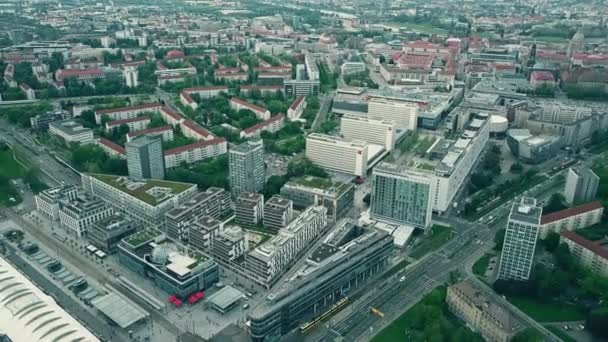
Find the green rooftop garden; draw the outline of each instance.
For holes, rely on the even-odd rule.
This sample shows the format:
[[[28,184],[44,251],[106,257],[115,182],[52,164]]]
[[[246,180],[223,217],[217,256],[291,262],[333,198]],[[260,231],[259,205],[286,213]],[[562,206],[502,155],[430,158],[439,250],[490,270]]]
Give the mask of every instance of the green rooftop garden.
[[[298,185],[326,190],[327,190],[333,187],[335,188],[336,192],[340,193],[347,190],[349,188],[349,184],[344,183],[340,182],[335,182],[330,179],[323,178],[312,176],[302,176],[292,181]]]
[[[149,228],[147,229],[141,230],[125,238],[124,241],[130,245],[131,247],[136,248],[145,243],[149,241],[154,239],[162,234],[161,232],[155,229]]]
[[[155,197],[147,193],[147,191],[155,187],[169,188],[174,196],[196,185],[194,184],[178,182],[158,180],[144,180],[145,184],[133,190],[130,190],[118,181],[122,176],[98,174],[87,174],[114,187],[115,188],[154,206],[166,201],[166,197],[162,200],[158,201]]]

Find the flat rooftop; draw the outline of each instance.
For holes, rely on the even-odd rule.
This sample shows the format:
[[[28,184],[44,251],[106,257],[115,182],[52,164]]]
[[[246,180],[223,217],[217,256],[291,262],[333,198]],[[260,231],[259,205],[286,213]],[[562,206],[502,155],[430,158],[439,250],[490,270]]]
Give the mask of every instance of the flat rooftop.
[[[329,192],[335,192],[336,194],[340,194],[346,191],[353,186],[352,184],[333,181],[331,179],[312,176],[303,176],[290,181],[286,184],[292,184],[298,186],[309,188],[318,189]]]
[[[120,176],[103,174],[94,174],[88,173],[87,175],[103,182],[113,187],[150,205],[156,206],[177,195],[196,186],[196,184],[150,179],[141,181],[135,181],[124,176]]]
[[[113,292],[111,292],[104,296],[96,298],[91,301],[91,304],[123,329],[127,328],[137,322],[146,318],[151,314],[134,303]]]
[[[230,285],[227,285],[207,298],[207,301],[222,311],[225,311],[237,302],[242,298],[243,298],[244,294]]]
[[[163,235],[162,232],[153,228],[148,228],[139,231],[123,239],[123,241],[129,245],[134,249],[136,249],[142,245],[147,243]]]

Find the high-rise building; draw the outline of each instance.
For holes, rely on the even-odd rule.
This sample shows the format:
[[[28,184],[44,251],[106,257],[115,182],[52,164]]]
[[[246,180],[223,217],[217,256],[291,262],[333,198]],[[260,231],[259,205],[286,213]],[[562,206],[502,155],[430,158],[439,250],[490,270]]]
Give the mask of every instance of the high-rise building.
[[[368,147],[367,143],[361,140],[355,140],[315,133],[311,133],[306,138],[306,157],[314,163],[327,170],[359,176],[365,176],[368,165]]]
[[[368,117],[371,119],[396,121],[397,125],[397,128],[403,130],[414,130],[417,126],[417,121],[418,105],[415,103],[400,101],[394,101],[386,99],[374,98],[369,100],[368,109]]]
[[[129,176],[134,179],[164,179],[165,173],[165,168],[162,144],[162,138],[159,136],[141,136],[129,142],[125,146],[126,151]]]
[[[397,125],[395,121],[378,120],[370,119],[352,115],[344,115],[341,120],[340,127],[340,134],[346,138],[353,139],[359,139],[371,144],[375,144],[383,146],[387,151],[391,151],[394,147],[397,128]]]
[[[520,202],[513,203],[508,221],[499,264],[498,275],[499,279],[524,281],[529,279],[533,263],[536,244],[538,237],[542,213],[542,207],[536,205],[536,200],[532,198],[523,197]]]
[[[566,201],[570,204],[579,203],[583,203],[591,201],[596,197],[599,185],[599,178],[591,169],[584,167],[579,168],[570,168],[567,176],[564,193]]]
[[[268,200],[265,204],[264,209],[264,218],[263,220],[265,228],[276,232],[280,229],[283,228],[289,224],[293,217],[293,203],[291,200],[280,197],[275,195]]]
[[[429,175],[431,171],[421,170],[411,170],[394,164],[382,163],[373,168],[371,201],[370,206],[370,215],[373,219],[411,226],[424,229],[431,225],[432,205],[435,188],[432,184],[432,179]]]
[[[245,227],[254,227],[263,222],[262,221],[264,216],[264,196],[260,194],[255,193],[243,192],[237,197],[235,205],[235,221],[236,223]]]
[[[125,83],[127,87],[131,88],[135,88],[139,86],[138,79],[138,72],[137,68],[133,67],[126,67],[123,72],[123,75],[125,79]]]
[[[243,192],[258,192],[263,190],[265,179],[263,140],[250,140],[229,149],[229,180],[232,193],[237,196]]]

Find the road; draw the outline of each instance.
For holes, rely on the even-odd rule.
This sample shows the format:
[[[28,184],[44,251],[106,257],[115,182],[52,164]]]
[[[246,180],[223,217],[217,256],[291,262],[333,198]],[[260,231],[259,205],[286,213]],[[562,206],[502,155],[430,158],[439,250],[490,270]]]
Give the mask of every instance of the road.
[[[323,96],[320,96],[320,107],[316,117],[311,126],[310,131],[311,132],[318,130],[321,124],[326,121],[329,111],[331,107],[331,104],[335,95],[335,91],[330,91],[329,93]]]
[[[58,304],[92,331],[102,338],[111,338],[112,341],[125,341],[122,337],[118,336],[112,327],[103,320],[97,317],[87,310],[79,303],[71,297],[67,295],[62,289],[57,286],[44,275],[34,268],[18,254],[17,249],[9,243],[4,244],[9,252],[4,258],[9,261],[39,287],[54,298]]]
[[[41,171],[41,175],[48,185],[73,184],[80,184],[80,176],[76,173],[62,165],[42,146],[37,142],[29,132],[16,128],[3,119],[0,119],[0,134],[5,141],[14,148],[17,154],[22,156],[29,162]]]
[[[150,313],[152,319],[174,335],[178,336],[182,334],[182,330],[164,317],[164,313],[157,310],[128,291],[124,290],[122,286],[116,281],[114,277],[108,274],[96,264],[83,257],[51,236],[50,229],[41,229],[37,227],[17,214],[12,209],[0,209],[0,212],[20,226],[24,231],[46,247],[49,250],[58,251],[61,258],[76,267],[88,277],[92,278],[101,284],[109,284],[116,289],[123,295],[139,305]]]

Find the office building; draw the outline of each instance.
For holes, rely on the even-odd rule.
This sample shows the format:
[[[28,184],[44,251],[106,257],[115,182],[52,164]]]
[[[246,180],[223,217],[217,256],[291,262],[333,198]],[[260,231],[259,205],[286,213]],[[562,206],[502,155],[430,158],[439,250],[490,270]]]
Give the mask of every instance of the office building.
[[[94,140],[93,130],[89,128],[86,128],[79,123],[71,119],[65,119],[67,120],[55,121],[48,124],[50,134],[55,135],[63,139],[67,144],[72,143],[84,144],[93,142]]]
[[[461,319],[474,331],[479,333],[486,341],[505,342],[510,341],[513,335],[523,327],[523,326],[508,309],[494,302],[490,295],[486,293],[468,280],[465,280],[447,287],[446,302],[449,309],[454,315]]]
[[[141,136],[125,144],[125,146],[129,176],[134,179],[164,179],[165,173],[165,168],[162,144],[162,138],[158,136]]]
[[[327,217],[329,222],[336,222],[345,217],[348,212],[354,205],[354,199],[355,187],[353,183],[348,183],[336,182],[328,179],[311,176],[302,176],[291,180],[282,187],[280,192],[281,196],[292,201],[295,208],[299,210],[303,210],[311,206],[324,206],[327,210]]]
[[[359,139],[371,144],[375,144],[384,147],[387,151],[391,151],[394,147],[397,129],[396,122],[392,121],[376,120],[350,115],[345,115],[341,117],[340,126],[340,134],[346,138],[351,139]]]
[[[248,241],[246,232],[239,226],[232,225],[224,227],[213,239],[211,245],[211,254],[221,265],[227,265],[239,258],[249,251]]]
[[[78,193],[78,188],[72,185],[65,185],[58,187],[47,189],[39,193],[35,196],[35,201],[37,210],[53,221],[59,221],[59,211],[63,203],[76,200]]]
[[[203,216],[192,223],[189,228],[189,237],[188,242],[190,246],[199,250],[209,252],[211,248],[212,242],[219,232],[223,224],[221,221],[209,216]]]
[[[98,221],[110,216],[113,212],[112,208],[108,207],[103,201],[87,196],[80,196],[74,200],[63,204],[59,210],[59,219],[62,225],[65,226],[68,232],[80,237],[84,236],[87,232],[88,228]]]
[[[136,232],[138,226],[131,220],[118,213],[116,213],[94,223],[87,231],[87,238],[91,244],[109,254],[116,253],[118,243],[124,238]]]
[[[320,80],[293,79],[284,81],[284,91],[285,95],[290,97],[295,96],[317,96],[320,92]]]
[[[205,254],[197,251],[191,250],[165,237],[164,233],[152,228],[142,230],[123,239],[118,245],[119,262],[132,271],[143,277],[151,278],[155,285],[167,293],[184,300],[190,295],[198,291],[206,290],[219,281],[219,272],[217,263]]]
[[[233,208],[230,193],[222,188],[215,187],[211,187],[204,191],[198,192],[191,198],[181,203],[176,207],[168,211],[165,215],[165,231],[169,237],[175,240],[189,241],[189,231],[193,224],[203,217],[207,217],[224,221],[233,214]]]
[[[264,196],[260,194],[256,193],[243,192],[237,197],[235,205],[235,223],[244,227],[255,227],[261,224],[264,216]]]
[[[564,194],[566,200],[568,204],[583,203],[591,201],[596,197],[599,185],[599,178],[591,169],[584,167],[578,168],[570,168],[567,176]]]
[[[368,107],[368,118],[377,120],[394,121],[397,125],[397,129],[404,130],[414,130],[417,126],[417,121],[418,105],[415,103],[400,101],[396,101],[379,98],[373,98],[369,100]]]
[[[362,177],[366,176],[368,164],[368,147],[367,143],[361,140],[355,140],[315,133],[311,133],[306,138],[306,157],[315,164],[330,171],[338,172]]]
[[[151,227],[161,229],[164,225],[164,217],[166,213],[175,207],[191,198],[197,191],[197,185],[195,184],[168,181],[152,180],[138,181],[122,176],[83,173],[81,178],[83,187],[86,192],[101,199],[116,211],[122,213],[129,218],[145,227]]]
[[[570,252],[583,266],[588,268],[595,273],[605,277],[608,276],[608,243],[606,239],[598,241],[590,241],[572,231],[561,232],[560,242],[568,245]]]
[[[269,287],[273,285],[280,275],[284,274],[300,255],[308,246],[310,242],[320,235],[327,225],[326,208],[319,206],[310,207],[303,212],[286,227],[279,230],[278,234],[257,247],[246,256],[246,267],[259,281]]]
[[[34,284],[32,280],[5,259],[0,257],[0,274],[2,274],[2,290],[0,294],[0,302],[4,303],[0,308],[0,320],[2,326],[0,334],[0,341],[5,342],[37,341],[41,342],[60,341],[78,341],[97,342],[101,340],[78,319],[65,310],[61,305],[38,284]]]
[[[250,140],[229,149],[229,180],[232,193],[236,196],[244,192],[259,192],[263,190],[265,179],[264,149],[262,140]]]
[[[294,276],[276,285],[266,298],[249,312],[248,319],[251,323],[249,332],[254,341],[268,341],[277,340],[299,327],[312,327],[319,318],[334,307],[339,309],[348,304],[348,296],[367,285],[386,269],[393,249],[392,237],[384,232],[357,226],[353,220],[345,219],[336,225],[328,235],[311,249],[300,268],[295,270]]]
[[[291,221],[293,217],[293,203],[291,200],[275,195],[266,202],[264,206],[264,215],[263,222],[265,228],[276,233],[280,229],[286,227]]]
[[[377,220],[425,229],[431,225],[432,205],[435,188],[431,182],[433,177],[429,170],[411,170],[402,166],[385,163],[381,163],[373,169],[372,178],[372,189],[370,207],[370,218]]]
[[[66,111],[57,111],[55,112],[49,112],[42,114],[40,114],[30,118],[30,124],[32,129],[38,131],[44,131],[48,130],[50,123],[67,119],[70,117],[69,113]]]
[[[523,197],[520,202],[513,203],[509,216],[499,264],[498,275],[498,279],[524,281],[529,279],[532,268],[536,244],[538,237],[542,213],[542,207],[536,206],[536,200],[532,198]]]
[[[595,201],[569,208],[542,216],[539,234],[539,238],[544,239],[550,231],[551,232],[560,233],[566,231],[573,231],[592,226],[601,222],[604,209],[600,201]]]

